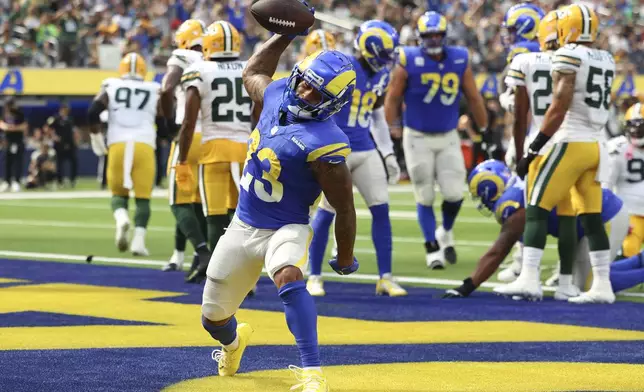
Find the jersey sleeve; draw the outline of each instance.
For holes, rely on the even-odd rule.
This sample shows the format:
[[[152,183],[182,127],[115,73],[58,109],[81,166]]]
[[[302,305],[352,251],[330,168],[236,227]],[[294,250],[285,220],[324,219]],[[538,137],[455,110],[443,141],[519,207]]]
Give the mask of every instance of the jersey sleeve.
[[[397,48],[397,58],[396,63],[405,69],[407,69],[408,61],[409,56],[410,58],[410,48],[408,47],[401,46]]]
[[[198,67],[192,67],[186,68],[181,78],[180,82],[183,89],[185,92],[190,87],[195,87],[198,89],[200,96],[204,97],[207,91],[202,75],[202,74]]]
[[[514,57],[511,62],[506,76],[504,80],[505,84],[509,87],[524,86],[526,85],[527,63],[526,58],[527,60],[527,55],[521,55]]]
[[[524,46],[515,46],[510,49],[506,60],[509,65],[519,54],[527,53],[530,53],[531,51],[530,49]]]
[[[523,193],[520,189],[516,188],[511,188],[506,191],[496,203],[495,206],[495,215],[496,219],[499,224],[504,224],[510,216],[511,216],[516,212],[523,207],[522,205]]]
[[[566,71],[579,72],[581,65],[582,61],[580,57],[578,52],[574,50],[574,46],[568,46],[568,45],[558,49],[554,54],[551,68],[552,72],[559,71]]]
[[[176,66],[184,70],[188,68],[190,66],[190,62],[189,58],[185,55],[176,50],[174,51],[173,51],[170,57],[167,62],[167,66]]]
[[[324,142],[317,143],[317,146],[313,146],[308,153],[307,158],[307,162],[320,161],[336,164],[346,162],[346,158],[350,154],[351,150],[348,139],[344,133],[338,128],[330,132],[327,129],[327,135],[331,134],[335,136],[326,138]]]

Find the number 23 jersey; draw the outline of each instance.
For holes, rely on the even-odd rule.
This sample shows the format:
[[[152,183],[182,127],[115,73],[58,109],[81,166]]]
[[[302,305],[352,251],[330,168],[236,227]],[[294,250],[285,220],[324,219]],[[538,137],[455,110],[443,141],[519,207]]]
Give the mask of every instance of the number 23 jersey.
[[[280,110],[287,79],[271,82],[264,92],[264,105],[258,125],[249,138],[247,156],[243,173],[239,200],[236,214],[243,222],[257,228],[274,230],[289,224],[308,224],[310,208],[320,196],[321,189],[310,167],[310,163],[318,160],[336,164],[343,163],[351,151],[348,138],[332,119],[289,124],[280,123],[283,114]]]
[[[575,72],[576,76],[574,93],[570,107],[560,128],[554,136],[555,141],[574,142],[604,141],[603,128],[608,120],[611,101],[611,91],[615,73],[615,63],[612,55],[606,51],[576,44],[569,44],[558,49],[553,55],[552,71]]]

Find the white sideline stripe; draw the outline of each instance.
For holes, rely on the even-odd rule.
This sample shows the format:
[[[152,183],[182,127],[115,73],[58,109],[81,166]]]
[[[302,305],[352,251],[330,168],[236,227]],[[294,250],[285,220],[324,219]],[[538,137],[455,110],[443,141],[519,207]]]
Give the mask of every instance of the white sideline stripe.
[[[11,257],[20,257],[38,259],[66,260],[86,262],[88,256],[74,255],[53,253],[23,252],[4,250],[0,250],[0,256]],[[395,280],[401,283],[449,286],[461,285],[463,281],[457,280],[434,278],[410,277],[396,276]],[[106,263],[157,266],[164,266],[168,261],[156,260],[146,260],[126,258],[120,258],[93,256],[93,261]],[[372,274],[353,274],[346,276],[342,276],[342,280],[355,281],[377,281],[380,276]],[[621,293],[617,296],[644,298],[644,293]],[[505,283],[486,282],[480,286],[490,288],[501,286]],[[338,274],[322,272],[323,277],[331,277],[338,278]],[[543,291],[554,292],[557,288],[543,286]],[[188,265],[184,266],[187,270]]]

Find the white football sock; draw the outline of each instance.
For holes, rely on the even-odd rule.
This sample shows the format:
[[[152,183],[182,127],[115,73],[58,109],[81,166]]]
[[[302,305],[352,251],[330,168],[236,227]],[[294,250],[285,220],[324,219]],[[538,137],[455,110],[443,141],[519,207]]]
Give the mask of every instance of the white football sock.
[[[589,252],[591,267],[592,265],[593,277],[593,282],[592,286],[594,286],[598,283],[610,283],[610,250],[603,250],[601,251],[593,251]]]
[[[542,249],[532,247],[524,246],[523,251],[522,274],[523,276],[524,272],[530,276],[535,276],[539,279],[539,270],[544,250]]]
[[[563,289],[568,288],[572,286],[572,275],[561,275],[560,273],[559,278],[559,282],[558,284],[559,288]]]
[[[129,221],[129,215],[127,209],[123,208],[118,208],[113,212],[113,216],[117,224],[119,224],[123,222]]]

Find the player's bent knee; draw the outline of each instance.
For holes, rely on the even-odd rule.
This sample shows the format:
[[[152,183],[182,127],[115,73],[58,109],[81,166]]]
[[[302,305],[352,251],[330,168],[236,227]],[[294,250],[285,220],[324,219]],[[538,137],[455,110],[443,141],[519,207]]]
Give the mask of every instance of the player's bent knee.
[[[433,185],[427,184],[422,184],[418,185],[413,185],[414,190],[414,194],[416,203],[426,206],[432,206],[434,202],[435,194]]]
[[[279,270],[273,275],[273,279],[278,289],[289,283],[304,279],[302,272],[298,267],[289,265],[284,267]]]
[[[203,303],[202,306],[202,313],[203,317],[209,321],[214,325],[217,326],[225,324],[234,315],[235,311],[230,309],[227,309],[223,306],[219,304],[215,303]]]

